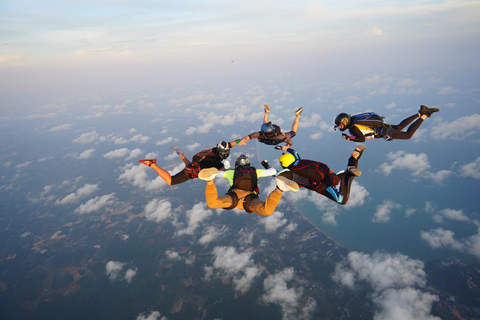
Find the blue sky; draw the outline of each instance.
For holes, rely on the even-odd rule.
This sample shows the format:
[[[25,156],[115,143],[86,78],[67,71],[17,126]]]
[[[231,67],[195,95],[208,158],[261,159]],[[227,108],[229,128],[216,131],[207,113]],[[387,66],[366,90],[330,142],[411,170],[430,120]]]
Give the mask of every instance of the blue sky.
[[[225,1],[16,1],[0,3],[0,129],[2,133],[0,165],[0,192],[4,195],[28,187],[30,201],[69,208],[80,215],[95,214],[118,198],[117,183],[155,195],[144,208],[156,223],[167,223],[165,212],[170,214],[171,204],[160,195],[169,188],[146,167],[138,166],[136,159],[154,157],[171,172],[179,171],[183,164],[170,152],[169,145],[178,144],[190,155],[223,140],[230,140],[258,130],[263,116],[263,103],[271,106],[271,120],[287,130],[293,119],[293,111],[300,106],[305,107],[294,146],[304,158],[326,162],[334,171],[343,169],[355,144],[344,141],[333,129],[333,118],[340,112],[354,113],[372,110],[386,117],[386,122],[394,124],[416,112],[420,104],[439,107],[441,111],[425,121],[410,141],[369,141],[360,165],[363,175],[354,182],[349,206],[343,208],[305,191],[285,195],[284,201],[306,203],[318,210],[318,223],[324,230],[365,247],[352,253],[352,262],[337,273],[338,281],[348,286],[353,274],[361,278],[362,264],[384,266],[398,262],[407,270],[424,268],[412,246],[431,257],[459,254],[471,259],[480,258],[480,222],[477,197],[480,186],[480,108],[480,1]],[[215,216],[200,202],[188,211],[195,230],[214,230]],[[261,225],[281,234],[292,231],[287,215],[280,210],[267,220],[256,217]],[[233,153],[247,152],[254,161],[266,157],[278,167],[276,151],[251,143]],[[396,235],[403,230],[409,230],[408,241],[392,241],[391,252],[374,253],[382,235]],[[223,226],[208,236],[211,246],[227,227]],[[30,179],[44,173],[44,185],[30,185]],[[203,183],[195,181],[181,187],[190,191],[203,187]],[[68,166],[71,170],[56,170],[53,159],[61,159],[63,169]],[[428,312],[431,297],[415,291],[426,299]],[[266,183],[264,196],[275,185]],[[279,222],[290,226],[289,231],[281,230]],[[400,305],[400,310],[409,310],[409,306]],[[67,180],[68,190],[61,193]]]

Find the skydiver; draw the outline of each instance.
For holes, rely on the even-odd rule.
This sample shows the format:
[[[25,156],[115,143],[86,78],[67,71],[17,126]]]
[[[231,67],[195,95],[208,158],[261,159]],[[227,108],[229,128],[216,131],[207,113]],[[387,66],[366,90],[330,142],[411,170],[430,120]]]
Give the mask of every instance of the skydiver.
[[[176,146],[171,149],[181,157],[185,164],[185,168],[181,171],[173,176],[171,176],[169,172],[159,167],[156,163],[156,159],[147,159],[139,160],[141,163],[154,169],[163,180],[169,185],[174,185],[182,183],[188,180],[197,178],[200,171],[205,168],[209,168],[213,167],[220,170],[224,170],[224,165],[223,160],[227,159],[230,153],[230,148],[238,144],[240,140],[236,140],[228,143],[224,141],[219,142],[216,147],[202,151],[194,155],[191,162],[185,157],[182,150]]]
[[[362,172],[358,169],[358,161],[366,147],[362,145],[358,145],[348,160],[347,169],[341,173],[335,174],[326,164],[319,162],[305,159],[301,159],[297,152],[290,148],[279,159],[281,166],[286,169],[276,175],[295,181],[299,186],[316,192],[339,204],[343,205],[347,204],[349,197],[351,184],[354,178],[360,176]],[[340,190],[335,187],[340,184]]]
[[[293,143],[292,139],[296,134],[299,124],[299,119],[302,112],[304,108],[302,107],[295,111],[295,118],[291,128],[291,131],[287,132],[282,132],[280,127],[268,121],[268,115],[270,112],[269,106],[264,104],[264,118],[263,123],[261,126],[261,130],[257,132],[254,132],[245,137],[240,141],[239,145],[246,145],[247,140],[254,139],[258,139],[259,142],[269,145],[277,145],[285,141],[286,145],[282,146],[282,150],[285,151],[294,144]]]
[[[257,169],[251,165],[248,157],[242,154],[236,160],[235,165],[235,169],[230,169],[220,172],[215,168],[202,169],[199,174],[199,179],[207,181],[205,192],[206,202],[208,207],[215,209],[221,208],[226,210],[230,210],[235,208],[242,209],[249,213],[253,212],[265,216],[270,216],[274,211],[279,202],[284,191],[299,191],[298,185],[293,181],[281,176],[276,177],[276,186],[275,190],[271,192],[264,202],[258,197],[259,191],[257,182],[258,178],[276,175],[276,170],[271,166],[266,169]],[[231,187],[225,195],[218,197],[218,192],[213,178],[224,178],[228,179]]]
[[[418,113],[411,116],[405,119],[398,125],[391,125],[383,122],[383,118],[374,113],[364,113],[351,116],[346,113],[340,113],[335,119],[335,125],[334,129],[338,128],[342,131],[349,130],[350,134],[342,133],[342,138],[349,141],[359,142],[363,142],[367,139],[378,138],[383,138],[387,141],[390,141],[394,139],[410,139],[426,118],[439,111],[439,108],[430,108],[424,105],[421,105]],[[406,132],[401,130],[414,121],[416,118],[417,119],[413,124],[409,126]]]

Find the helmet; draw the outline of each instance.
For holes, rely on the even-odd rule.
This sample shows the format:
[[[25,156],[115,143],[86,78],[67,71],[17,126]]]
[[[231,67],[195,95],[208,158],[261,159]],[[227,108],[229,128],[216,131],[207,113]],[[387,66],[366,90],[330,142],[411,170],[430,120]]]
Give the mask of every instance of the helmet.
[[[250,161],[248,157],[246,155],[242,154],[236,158],[235,167],[242,166],[250,166]]]
[[[275,129],[271,122],[267,122],[269,123],[263,123],[261,127],[261,132],[267,137],[273,137],[275,134]]]
[[[229,158],[228,157],[230,153],[230,146],[227,142],[223,141],[222,141],[217,144],[216,149],[217,154],[223,159]]]
[[[336,130],[337,126],[338,128],[340,124],[343,124],[343,129],[339,129],[342,131],[346,130],[350,125],[351,121],[351,116],[346,113],[340,113],[335,119],[335,125],[334,129]]]
[[[295,158],[291,153],[284,153],[279,159],[280,163],[283,168],[287,168],[288,167],[297,160]]]

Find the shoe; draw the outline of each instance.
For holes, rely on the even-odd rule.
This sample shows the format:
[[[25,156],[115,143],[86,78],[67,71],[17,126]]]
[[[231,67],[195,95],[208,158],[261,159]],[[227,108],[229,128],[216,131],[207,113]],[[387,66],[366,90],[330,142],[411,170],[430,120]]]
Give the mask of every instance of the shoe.
[[[298,109],[295,111],[295,114],[296,116],[300,116],[304,108],[302,107]]]
[[[356,177],[358,177],[362,175],[362,171],[356,168],[349,168],[347,172],[347,173],[349,172],[355,176]]]
[[[214,179],[215,177],[219,172],[219,171],[217,168],[214,167],[210,168],[203,169],[199,172],[198,177],[200,179],[206,181],[210,181]]]
[[[156,164],[156,159],[141,159],[143,160],[139,160],[137,161],[150,167],[151,167],[152,164]],[[148,163],[148,164],[146,163],[147,161]]]
[[[178,146],[174,145],[176,146],[171,146],[171,150],[176,153],[180,156],[180,155],[184,155],[184,151]]]
[[[269,106],[268,105],[264,105],[264,110],[267,115],[270,111]]]
[[[418,111],[420,115],[427,115],[427,117],[429,117],[434,113],[439,111],[439,109],[437,108],[430,108],[424,105],[421,105],[419,111]]]
[[[277,188],[280,189],[282,191],[291,191],[296,192],[300,189],[299,188],[298,184],[294,181],[286,178],[282,176],[277,176],[275,177]]]
[[[353,157],[358,160],[360,159],[363,153],[363,152],[366,148],[366,146],[362,145],[358,145],[355,149],[353,153],[352,154]]]

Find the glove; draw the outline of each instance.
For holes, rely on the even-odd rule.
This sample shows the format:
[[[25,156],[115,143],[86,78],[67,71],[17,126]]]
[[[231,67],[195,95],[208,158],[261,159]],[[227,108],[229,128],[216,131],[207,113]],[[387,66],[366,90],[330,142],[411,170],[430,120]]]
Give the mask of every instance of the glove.
[[[342,138],[346,140],[350,140],[348,135],[345,133],[343,133],[342,136]]]
[[[268,160],[265,159],[265,161],[264,159],[261,163],[264,168],[267,169],[269,168]]]

